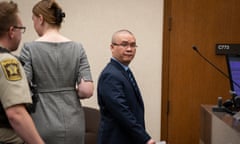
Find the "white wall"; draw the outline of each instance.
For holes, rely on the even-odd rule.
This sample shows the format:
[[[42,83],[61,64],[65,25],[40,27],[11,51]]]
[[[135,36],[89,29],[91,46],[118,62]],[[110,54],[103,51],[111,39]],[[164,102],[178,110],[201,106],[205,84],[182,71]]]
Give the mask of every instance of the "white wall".
[[[145,104],[146,120],[146,127],[152,137],[156,140],[160,140],[161,108],[161,91],[162,59],[162,37],[163,29],[162,31],[163,19],[163,0],[99,0],[56,0],[59,2],[66,14],[65,22],[63,23],[61,33],[75,41],[81,42],[85,48],[89,59],[95,84],[95,91],[94,95],[91,99],[82,101],[83,105],[98,108],[96,93],[97,81],[99,74],[111,57],[111,52],[109,46],[111,41],[111,37],[114,32],[120,29],[128,29],[134,33],[137,39],[137,44],[139,45],[136,56],[130,66],[134,73],[142,93]],[[25,42],[34,40],[37,36],[33,28],[31,16],[32,17],[31,9],[38,0],[14,0],[19,4],[20,12],[24,25],[27,26],[27,30],[23,37],[22,43]],[[16,53],[18,54],[19,50]]]

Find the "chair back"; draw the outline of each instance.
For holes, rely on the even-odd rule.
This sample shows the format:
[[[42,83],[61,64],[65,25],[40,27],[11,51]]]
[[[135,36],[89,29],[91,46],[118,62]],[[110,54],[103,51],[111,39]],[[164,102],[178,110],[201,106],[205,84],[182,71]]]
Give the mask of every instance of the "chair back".
[[[95,144],[97,143],[98,131],[100,119],[100,113],[98,109],[94,108],[86,107],[84,105],[83,109],[85,114],[86,133],[85,131],[85,144]]]

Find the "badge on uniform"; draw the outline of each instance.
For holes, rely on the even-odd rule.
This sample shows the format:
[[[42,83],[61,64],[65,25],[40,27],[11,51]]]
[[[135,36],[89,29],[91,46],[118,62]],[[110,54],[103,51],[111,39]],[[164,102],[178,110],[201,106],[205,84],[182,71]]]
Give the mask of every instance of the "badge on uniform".
[[[6,79],[8,79],[10,81],[14,81],[21,80],[22,78],[21,72],[20,71],[19,62],[15,59],[9,59],[1,61],[1,65],[5,75]]]

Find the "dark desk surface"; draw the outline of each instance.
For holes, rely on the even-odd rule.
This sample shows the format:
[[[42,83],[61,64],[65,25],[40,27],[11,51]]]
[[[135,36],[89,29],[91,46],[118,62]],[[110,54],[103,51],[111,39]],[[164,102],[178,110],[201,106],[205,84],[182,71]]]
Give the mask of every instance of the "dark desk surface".
[[[235,118],[232,117],[234,116],[225,112],[213,112],[212,110],[213,106],[211,105],[201,105],[210,113],[212,113],[228,125],[237,131],[240,132],[240,121],[235,119]]]
[[[226,112],[213,112],[212,108],[216,108],[216,106],[212,105],[201,105],[201,110],[200,137],[200,144],[240,144],[240,121],[236,120],[232,115]]]

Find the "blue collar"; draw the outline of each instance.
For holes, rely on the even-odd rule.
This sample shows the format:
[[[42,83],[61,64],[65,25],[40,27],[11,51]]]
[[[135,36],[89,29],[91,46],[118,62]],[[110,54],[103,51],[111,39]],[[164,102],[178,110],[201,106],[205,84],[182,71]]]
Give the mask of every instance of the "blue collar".
[[[123,64],[113,57],[111,59],[115,61],[121,65],[124,69],[126,72],[129,68],[129,67]]]

